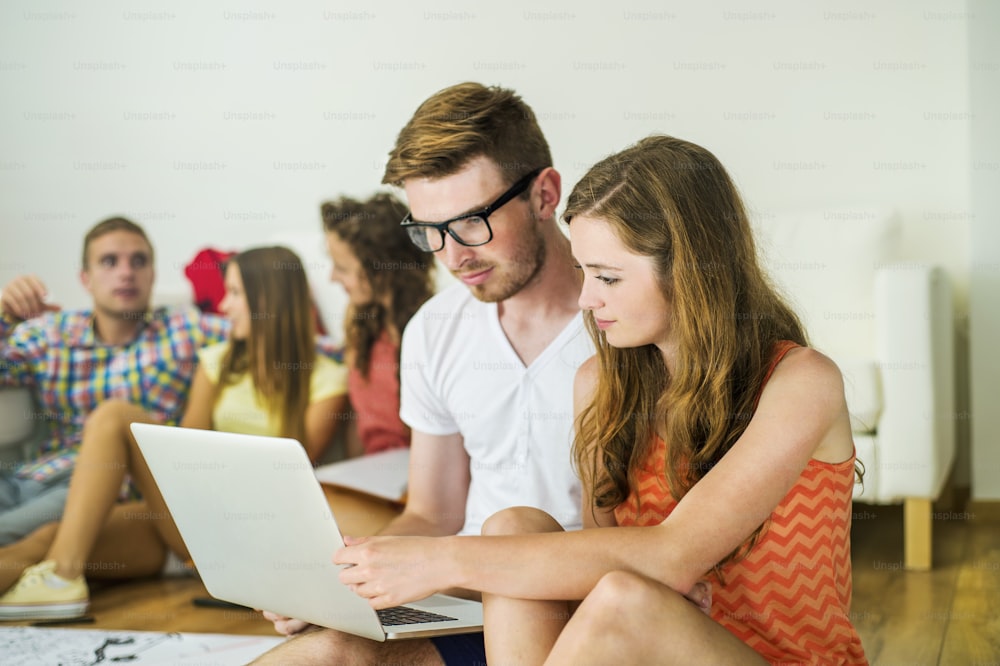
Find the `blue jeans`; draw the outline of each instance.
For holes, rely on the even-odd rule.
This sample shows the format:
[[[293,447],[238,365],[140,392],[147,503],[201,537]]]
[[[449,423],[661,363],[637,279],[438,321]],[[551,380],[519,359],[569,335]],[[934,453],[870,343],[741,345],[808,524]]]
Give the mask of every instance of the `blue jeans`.
[[[0,472],[0,546],[15,542],[23,538],[42,525],[61,519],[64,508],[71,476],[71,469],[42,482],[31,479],[20,478],[11,472]]]
[[[486,660],[484,642],[484,634],[480,633],[449,635],[430,639],[441,656],[446,666],[486,666]]]

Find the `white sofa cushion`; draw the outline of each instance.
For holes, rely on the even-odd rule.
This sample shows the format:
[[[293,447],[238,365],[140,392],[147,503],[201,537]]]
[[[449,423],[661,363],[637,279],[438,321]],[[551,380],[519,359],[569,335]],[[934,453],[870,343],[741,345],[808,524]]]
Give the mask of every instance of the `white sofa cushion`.
[[[801,318],[813,346],[833,358],[842,371],[852,428],[855,433],[875,433],[883,407],[880,368],[876,359],[874,287],[876,272],[896,260],[901,224],[893,209],[874,206],[854,206],[759,214],[755,218],[755,231],[764,268]]]
[[[0,447],[23,443],[34,431],[36,419],[35,410],[30,391],[26,388],[14,387],[0,387]]]
[[[853,498],[864,502],[877,503],[880,498],[880,481],[883,475],[880,474],[881,464],[879,453],[878,439],[876,435],[870,434],[855,433],[854,438],[856,458],[864,468],[865,472],[862,484],[855,483],[852,494]]]
[[[834,358],[843,375],[846,399],[851,421],[852,431],[857,434],[872,434],[876,432],[878,422],[883,406],[879,364],[873,360],[853,359],[842,360]]]
[[[882,207],[856,206],[775,213],[763,212],[755,217],[756,236],[764,266],[778,287],[787,297],[802,319],[814,347],[842,361],[875,359],[875,333],[874,286],[876,270],[896,260],[901,224],[894,210]]]

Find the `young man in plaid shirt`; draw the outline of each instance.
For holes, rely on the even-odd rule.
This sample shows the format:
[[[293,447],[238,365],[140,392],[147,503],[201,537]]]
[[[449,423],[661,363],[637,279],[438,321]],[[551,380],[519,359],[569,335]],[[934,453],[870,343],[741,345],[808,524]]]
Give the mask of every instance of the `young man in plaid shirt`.
[[[175,425],[180,420],[195,367],[198,348],[225,339],[229,327],[226,320],[191,308],[175,310],[150,309],[150,297],[154,278],[153,249],[142,227],[118,216],[98,223],[84,239],[81,281],[94,300],[90,310],[64,312],[46,301],[47,287],[35,276],[19,276],[4,287],[0,300],[0,385],[31,387],[39,411],[33,416],[46,422],[48,431],[38,458],[13,469],[0,469],[0,546],[18,540],[40,526],[61,518],[69,481],[88,415],[106,400],[125,401],[143,409],[156,421]]]

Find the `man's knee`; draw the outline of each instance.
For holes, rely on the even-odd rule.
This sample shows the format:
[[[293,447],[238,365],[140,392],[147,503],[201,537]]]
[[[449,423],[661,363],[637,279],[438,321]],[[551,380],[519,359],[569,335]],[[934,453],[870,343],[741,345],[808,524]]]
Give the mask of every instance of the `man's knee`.
[[[84,425],[84,435],[88,430],[105,429],[109,427],[119,428],[126,432],[129,424],[136,421],[149,422],[153,419],[150,414],[140,406],[121,399],[110,399],[102,402],[87,416]]]
[[[59,522],[48,522],[39,527],[31,533],[30,537],[42,541],[50,541],[54,539],[59,527]]]
[[[561,525],[547,513],[538,509],[530,507],[512,507],[498,512],[489,517],[484,523],[481,531],[483,535],[492,536],[530,533],[563,531]]]
[[[150,415],[140,406],[119,398],[112,398],[103,401],[89,414],[88,420],[95,418],[115,418],[119,419],[128,418],[139,417],[143,419],[149,419]]]

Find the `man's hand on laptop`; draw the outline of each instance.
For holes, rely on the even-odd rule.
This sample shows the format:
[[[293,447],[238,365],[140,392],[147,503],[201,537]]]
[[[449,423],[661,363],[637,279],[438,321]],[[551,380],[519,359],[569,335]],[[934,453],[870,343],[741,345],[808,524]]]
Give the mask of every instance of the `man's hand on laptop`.
[[[277,633],[287,636],[291,636],[302,632],[312,626],[310,623],[281,615],[268,611],[262,611],[263,617],[272,622]]]
[[[334,552],[333,563],[346,566],[339,574],[341,582],[351,588],[357,595],[367,599],[372,607],[378,609],[386,608],[425,598],[435,593],[454,587],[447,574],[450,569],[444,562],[447,558],[444,548],[447,542],[440,537],[384,536],[358,538],[344,535],[346,547]]]

